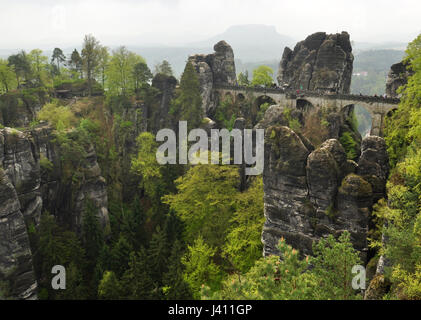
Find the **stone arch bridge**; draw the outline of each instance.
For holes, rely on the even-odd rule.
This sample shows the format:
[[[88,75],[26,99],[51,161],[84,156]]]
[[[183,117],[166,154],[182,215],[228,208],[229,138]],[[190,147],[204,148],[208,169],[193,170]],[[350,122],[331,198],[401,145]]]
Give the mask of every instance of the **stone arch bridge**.
[[[309,91],[301,91],[297,92],[291,89],[273,88],[246,87],[238,86],[214,86],[213,91],[220,99],[230,95],[233,101],[238,101],[250,96],[256,99],[263,98],[273,100],[274,104],[278,104],[292,108],[296,108],[303,103],[308,103],[317,108],[333,108],[340,111],[349,106],[355,105],[359,105],[363,107],[370,113],[372,122],[370,135],[383,136],[384,121],[388,113],[397,109],[400,100],[396,98],[388,98],[373,96],[369,96],[345,94],[332,94]]]

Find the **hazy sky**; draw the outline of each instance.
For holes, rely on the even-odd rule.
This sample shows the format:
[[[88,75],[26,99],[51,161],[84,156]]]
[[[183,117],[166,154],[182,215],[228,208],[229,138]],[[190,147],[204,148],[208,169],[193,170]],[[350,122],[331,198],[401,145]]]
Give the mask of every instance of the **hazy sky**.
[[[117,1],[111,0],[0,0],[0,49],[69,46],[80,44],[84,34],[93,33],[104,45],[140,45],[155,43],[171,45],[196,41],[224,32],[230,25],[247,24],[259,24],[274,25],[279,33],[287,35],[299,41],[315,31],[338,32],[346,29],[351,35],[352,40],[373,42],[392,41],[409,42],[421,32],[421,1],[417,0],[272,0],[124,0]]]

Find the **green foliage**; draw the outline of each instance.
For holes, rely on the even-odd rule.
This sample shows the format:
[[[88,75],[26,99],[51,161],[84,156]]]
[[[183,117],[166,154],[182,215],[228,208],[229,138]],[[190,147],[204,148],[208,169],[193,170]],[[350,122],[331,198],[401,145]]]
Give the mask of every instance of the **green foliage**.
[[[247,272],[261,256],[262,251],[261,234],[264,222],[263,205],[263,181],[260,176],[254,180],[249,188],[243,192],[238,194],[236,198],[236,208],[230,222],[230,228],[228,232],[226,243],[223,249],[224,254],[235,269],[243,273]]]
[[[182,257],[184,252],[180,241],[176,240],[172,247],[171,253],[168,259],[168,271],[162,275],[163,289],[163,293],[166,299],[170,300],[191,299],[192,297],[188,283],[184,280],[184,266],[181,261],[180,257]]]
[[[421,35],[408,45],[405,60],[414,73],[408,80],[408,84],[400,90],[402,97],[399,107],[387,121],[385,132],[385,138],[388,148],[392,170],[387,186],[387,202],[382,200],[374,208],[379,232],[372,235],[371,246],[380,248],[380,252],[390,261],[390,266],[385,269],[387,278],[392,282],[392,288],[388,298],[411,299],[421,299],[420,289],[421,233],[421,151],[420,147],[421,139],[421,130],[420,113],[421,97],[420,93],[421,83]],[[381,243],[379,234],[383,234],[385,241]]]
[[[251,82],[252,86],[260,86],[258,85],[265,86],[271,86],[273,82],[273,69],[267,66],[263,65],[262,65],[253,70],[253,78]]]
[[[115,272],[109,271],[105,271],[103,277],[100,282],[98,288],[98,296],[100,299],[111,300],[116,300],[120,298],[122,289],[118,279],[114,273]]]
[[[237,116],[236,111],[236,107],[230,95],[227,95],[218,107],[216,113],[215,118],[218,122],[218,123],[221,127],[222,128],[227,128],[230,132],[233,128],[234,123]]]
[[[81,56],[82,67],[86,74],[88,82],[88,89],[89,95],[92,95],[93,81],[96,72],[100,61],[101,47],[100,43],[94,36],[90,35],[85,35],[84,40]]]
[[[41,169],[42,169],[47,172],[51,172],[52,171],[54,166],[52,162],[47,158],[45,156],[41,155],[40,160],[40,165]]]
[[[163,60],[162,63],[156,65],[154,71],[154,75],[161,74],[168,76],[173,76],[173,71],[170,64],[167,60]]]
[[[52,102],[54,103],[49,103],[43,106],[43,107],[37,116],[38,119],[50,122],[54,128],[60,131],[74,127],[77,123],[77,119],[73,113],[68,107],[64,106],[60,106],[56,103]]]
[[[318,299],[340,299],[344,300],[357,298],[354,291],[351,287],[353,275],[351,270],[354,265],[360,265],[361,263],[358,252],[352,247],[350,240],[350,234],[347,232],[343,232],[337,242],[331,235],[326,239],[322,239],[317,243],[313,243],[313,249],[314,257],[309,260],[314,267],[311,272],[315,275],[318,280],[318,286],[314,293]]]
[[[2,59],[0,59],[0,93],[6,93],[10,90],[14,90],[15,89],[17,85],[16,76],[13,66],[9,66],[7,61]]]
[[[199,127],[203,119],[202,100],[200,93],[200,86],[198,78],[193,66],[190,62],[188,62],[181,77],[179,90],[176,93],[176,98],[172,102],[171,110],[170,111],[175,119],[182,121],[187,121],[188,129],[197,128]]]
[[[150,268],[145,250],[141,249],[138,253],[133,252],[130,256],[129,263],[129,269],[125,273],[121,281],[122,286],[125,290],[125,296],[130,299],[153,299],[157,297],[157,289],[150,276]]]
[[[114,50],[107,69],[106,72],[106,79],[107,95],[116,96],[121,95],[125,95],[129,96],[135,92],[139,88],[141,83],[143,83],[149,79],[151,75],[144,58],[128,50],[126,47],[122,46],[115,50]]]
[[[218,292],[213,293],[206,287],[203,288],[202,293],[204,299],[260,300],[277,300],[300,299],[313,299],[312,293],[317,285],[317,280],[312,274],[305,272],[309,266],[308,260],[301,260],[297,251],[285,243],[285,240],[281,239],[278,247],[281,254],[281,259],[277,256],[271,256],[258,260],[254,266],[245,274],[241,276],[231,276],[223,283],[223,289]]]
[[[132,160],[132,170],[138,174],[142,176],[141,184],[142,188],[144,188],[147,195],[154,199],[159,195],[159,190],[160,186],[158,182],[159,182],[162,177],[162,166],[157,162],[156,157],[157,143],[156,143],[154,135],[148,132],[142,132],[137,139],[137,144],[139,148],[138,154],[136,158]]]
[[[344,131],[346,132],[343,132],[339,139],[340,142],[344,148],[348,159],[353,160],[357,157],[357,153],[356,146],[357,148],[357,143],[352,136],[350,132]]]
[[[30,234],[31,248],[38,248],[34,253],[34,267],[41,290],[44,290],[44,299],[62,298],[73,299],[83,299],[87,297],[85,293],[86,285],[81,281],[82,275],[81,271],[85,268],[85,252],[80,241],[75,233],[61,229],[56,222],[54,217],[47,212],[41,216],[41,220],[37,230],[33,230]],[[63,265],[67,271],[67,279],[66,283],[67,289],[61,294],[56,291],[51,289],[51,281],[52,275],[51,270],[54,265]]]
[[[235,202],[236,187],[239,176],[237,168],[230,166],[208,165],[196,165],[188,170],[186,174],[175,181],[179,193],[163,197],[163,202],[168,204],[170,207],[185,224],[185,238],[188,243],[192,243],[200,234],[204,241],[210,245],[216,247],[221,247],[226,237],[230,219],[232,215]]]
[[[288,122],[288,125],[292,130],[296,132],[300,132],[301,130],[301,124],[298,119],[294,118],[291,114],[291,109],[287,107],[284,107],[283,114],[285,118]]]
[[[17,83],[18,87],[22,80],[26,81],[30,80],[31,74],[31,66],[30,62],[26,53],[22,49],[22,51],[16,54],[12,55],[8,57],[8,62],[9,66],[13,66],[14,71],[15,71]]]
[[[185,267],[184,278],[190,287],[195,298],[200,298],[200,289],[205,283],[209,286],[211,290],[218,290],[222,278],[222,274],[220,269],[212,260],[217,250],[213,248],[205,243],[200,235],[194,242],[192,246],[188,246],[187,252],[182,261]]]
[[[249,86],[250,84],[250,82],[248,78],[248,73],[247,69],[244,73],[242,72],[239,73],[237,79],[238,84],[241,86]]]
[[[353,276],[351,269],[353,265],[360,263],[357,252],[353,249],[349,239],[349,233],[344,232],[337,242],[331,235],[328,239],[323,239],[314,244],[314,258],[301,259],[298,251],[286,244],[285,240],[281,239],[279,244],[280,256],[269,256],[256,261],[255,265],[244,275],[232,275],[224,282],[221,291],[213,292],[207,287],[202,287],[202,299],[235,299],[268,300],[341,299],[355,299],[362,298],[351,289],[351,281]]]

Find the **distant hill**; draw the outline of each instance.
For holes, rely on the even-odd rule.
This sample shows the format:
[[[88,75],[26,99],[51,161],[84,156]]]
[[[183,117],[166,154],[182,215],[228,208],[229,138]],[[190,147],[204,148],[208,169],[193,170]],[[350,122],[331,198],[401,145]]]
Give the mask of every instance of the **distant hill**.
[[[269,61],[278,63],[281,58],[285,46],[294,46],[296,41],[287,36],[279,34],[274,26],[260,25],[239,25],[232,26],[222,33],[203,41],[188,43],[185,45],[177,47],[149,47],[141,46],[128,48],[143,56],[151,67],[165,59],[170,62],[176,75],[179,76],[183,70],[188,56],[192,54],[207,53],[213,52],[213,46],[221,40],[224,40],[232,46],[236,61],[236,65],[241,66],[237,72],[245,70],[241,65],[250,63],[255,65],[257,61]]]
[[[373,94],[381,95],[385,93],[386,79],[391,66],[396,63],[401,61],[405,54],[403,50],[370,50],[368,51],[363,51],[355,54],[352,82],[351,83],[351,91],[356,94],[360,93],[370,95],[375,95]]]
[[[250,62],[280,59],[284,50],[285,46],[291,46],[295,45],[296,41],[290,37],[278,33],[275,27],[273,26],[254,24],[248,25],[238,25],[229,27],[224,33],[215,36],[203,41],[192,43],[188,46],[195,47],[199,47],[212,48],[214,44],[221,40],[224,40],[230,44],[234,50],[235,58],[240,60],[243,62]]]

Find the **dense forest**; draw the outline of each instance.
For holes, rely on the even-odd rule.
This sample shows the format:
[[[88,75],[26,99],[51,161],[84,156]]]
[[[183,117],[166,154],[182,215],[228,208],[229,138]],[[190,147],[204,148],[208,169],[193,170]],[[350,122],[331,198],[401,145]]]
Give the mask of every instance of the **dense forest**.
[[[207,128],[208,123],[203,114],[199,79],[192,64],[188,62],[180,79],[176,79],[169,63],[165,61],[151,69],[143,57],[123,47],[111,51],[90,34],[84,37],[81,53],[75,49],[68,58],[60,48],[56,48],[51,58],[44,56],[42,50],[22,51],[0,60],[0,129],[9,130],[16,136],[21,132],[30,132],[46,125],[52,130],[52,144],[58,145],[59,165],[41,155],[40,168],[43,179],[57,180],[75,191],[90,177],[86,162],[93,150],[106,185],[108,217],[104,224],[98,214],[98,208],[92,198],[83,199],[83,211],[80,221],[73,222],[65,208],[51,208],[42,212],[39,221],[29,219],[26,223],[40,299],[344,299],[364,299],[364,291],[352,289],[352,266],[363,264],[360,254],[353,246],[348,232],[320,239],[312,244],[313,255],[305,255],[281,238],[278,247],[281,259],[275,255],[262,256],[262,230],[265,218],[262,176],[251,177],[243,184],[238,165],[159,165],[155,157],[158,146],[155,136],[160,128],[176,128],[180,120],[186,120],[191,128]],[[374,254],[366,269],[374,269],[380,257],[388,257],[383,275],[368,274],[371,286],[385,288],[377,299],[421,299],[421,35],[408,45],[404,59],[414,73],[400,90],[402,96],[399,108],[387,119],[385,134],[391,169],[387,184],[387,198],[379,201],[374,208],[373,226],[370,231],[370,249]],[[246,101],[240,106],[228,98],[220,101],[214,116],[217,126],[232,129],[236,118],[244,116],[248,127],[253,127],[262,119],[271,102],[262,100],[258,105]],[[315,145],[320,145],[326,130],[326,115],[316,116],[304,125],[293,117],[291,110],[285,109],[284,114],[290,128],[305,136]],[[239,73],[237,83],[247,86],[272,86],[274,70],[265,66],[255,67],[250,80],[247,72]],[[63,265],[66,269],[66,290],[54,290],[51,286],[53,265]],[[351,133],[345,132],[340,139],[350,161],[358,156],[357,143]],[[0,278],[0,298],[14,298],[10,288],[13,284]],[[355,131],[366,132],[369,125],[358,121],[354,114],[349,124]],[[42,107],[22,122],[20,117],[38,103]],[[376,87],[367,89],[369,93],[382,91]],[[169,109],[161,111],[165,98]],[[166,97],[168,87],[174,88],[173,93]]]

